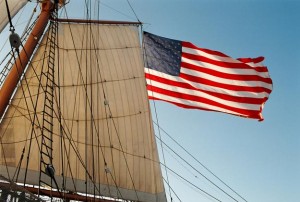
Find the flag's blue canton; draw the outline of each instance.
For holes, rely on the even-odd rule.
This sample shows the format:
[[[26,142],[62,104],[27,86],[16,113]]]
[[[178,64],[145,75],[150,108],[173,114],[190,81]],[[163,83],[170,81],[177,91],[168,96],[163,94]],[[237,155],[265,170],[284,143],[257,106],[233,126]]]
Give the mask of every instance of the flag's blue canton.
[[[182,48],[181,41],[169,39],[161,37],[145,32],[144,33],[144,45],[145,55],[147,62],[147,67],[161,72],[175,76],[178,76],[180,72],[180,68]]]

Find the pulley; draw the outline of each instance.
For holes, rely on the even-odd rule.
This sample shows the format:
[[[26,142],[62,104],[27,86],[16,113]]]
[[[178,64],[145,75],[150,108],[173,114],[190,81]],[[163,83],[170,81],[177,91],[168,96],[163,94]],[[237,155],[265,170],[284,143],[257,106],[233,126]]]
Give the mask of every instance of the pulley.
[[[9,37],[9,40],[12,47],[18,50],[21,44],[21,40],[18,34],[14,32],[12,32]]]
[[[54,178],[55,173],[55,169],[53,165],[52,164],[48,164],[45,170],[48,176],[51,176],[49,177]]]
[[[51,0],[51,2],[57,4],[57,3],[61,6],[63,6],[67,3],[66,2],[65,0]]]

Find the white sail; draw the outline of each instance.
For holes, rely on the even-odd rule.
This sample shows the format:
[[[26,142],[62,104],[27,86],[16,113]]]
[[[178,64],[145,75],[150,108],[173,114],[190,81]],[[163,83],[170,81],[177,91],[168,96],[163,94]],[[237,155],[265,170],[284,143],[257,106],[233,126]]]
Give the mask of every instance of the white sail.
[[[11,17],[13,18],[20,9],[25,6],[25,4],[29,1],[27,0],[7,0]],[[8,24],[9,20],[5,0],[0,0],[0,32],[2,32],[2,31],[7,24]]]
[[[46,34],[15,95],[5,116],[2,121],[0,129],[1,144],[0,155],[0,173],[8,179],[39,185],[42,132],[47,133],[46,126],[53,129],[53,151],[47,151],[53,155],[53,165],[56,171],[55,178],[59,187],[72,192],[78,192],[139,201],[160,202],[166,201],[162,179],[146,90],[138,28],[134,25],[67,24],[59,23],[55,65],[55,82],[53,98],[54,111],[52,115],[45,106],[46,100],[47,75],[50,46],[46,39]],[[53,116],[53,127],[43,121],[43,115],[50,120],[48,116]],[[46,177],[43,181],[50,181]],[[18,174],[18,165],[21,166]]]

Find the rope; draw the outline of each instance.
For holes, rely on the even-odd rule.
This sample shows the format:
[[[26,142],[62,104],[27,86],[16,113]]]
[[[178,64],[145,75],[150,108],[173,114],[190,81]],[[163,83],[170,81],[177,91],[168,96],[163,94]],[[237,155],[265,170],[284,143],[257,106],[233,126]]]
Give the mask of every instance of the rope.
[[[9,1],[5,0],[7,12],[8,17],[10,25],[10,31],[13,32],[15,31],[14,26],[13,26],[11,17],[9,8],[8,3],[8,2]]]
[[[158,138],[160,137],[156,136],[163,144],[175,154],[183,161],[199,174],[212,184],[225,194],[231,198],[235,201],[238,202],[237,200],[230,195],[217,185],[213,182],[207,177],[199,171],[193,166],[189,163],[182,157],[178,154],[164,142],[160,139]]]
[[[161,144],[161,148],[163,159],[164,164],[166,165],[166,162],[164,152],[163,146],[162,142],[163,142],[161,138],[161,134],[159,124],[158,125],[157,123],[158,129],[159,136],[158,139],[160,140]],[[169,191],[171,202],[173,201],[173,199],[171,193],[172,193],[170,189],[170,184],[169,180],[168,173],[167,169],[165,169],[166,177],[166,184],[168,185]],[[158,123],[158,116],[157,112],[156,103],[157,102],[153,101],[154,107],[155,117],[157,122]],[[145,63],[146,63],[145,66],[148,66],[147,54],[146,56],[145,52],[143,55]],[[144,51],[144,46],[143,49]],[[144,38],[142,39],[144,40]],[[144,41],[143,42],[144,45]],[[151,80],[150,81],[151,83]]]
[[[80,72],[78,79],[81,79],[83,81],[84,81],[82,71],[79,67],[79,74]],[[74,46],[75,44],[74,37],[69,23],[69,27],[71,35],[71,36],[73,43]],[[103,149],[100,147],[101,148],[101,152],[105,165],[107,165]],[[76,49],[75,52],[77,60],[78,65],[80,68],[80,63],[78,53]],[[84,84],[83,88],[84,87],[85,96],[88,97],[87,90],[86,86]],[[95,128],[98,140],[100,143],[99,132],[99,131]],[[93,124],[96,126],[94,117],[93,113],[91,113],[92,119]],[[87,98],[87,103],[90,109],[91,105],[90,100],[88,99]],[[89,173],[88,173],[89,177],[95,186],[97,185],[93,182],[93,181]],[[88,172],[86,168],[87,167],[83,164],[83,160],[82,163],[81,161],[82,165],[86,170]],[[66,9],[64,7],[66,15],[68,16],[67,13]],[[115,185],[117,189],[119,189],[116,183]],[[79,155],[80,157],[79,151],[77,155],[77,156]],[[98,58],[97,60],[97,64],[99,64],[98,62]],[[105,97],[105,93],[103,91],[104,95]],[[109,188],[109,193],[110,191],[110,186]],[[113,181],[115,182],[114,178]],[[76,90],[77,92],[77,87]],[[75,149],[74,147],[73,149]],[[99,192],[100,194],[100,191]]]
[[[139,199],[135,186],[133,179],[132,173],[130,171],[128,163],[124,153],[125,153],[122,145],[120,140],[120,136],[115,123],[114,119],[112,119],[114,129],[115,129],[117,136],[124,158],[127,170],[128,170],[129,176],[133,186],[137,199],[139,200]],[[104,88],[102,88],[103,93],[104,97],[105,101],[106,99],[106,94],[104,90]],[[88,97],[87,94],[87,90],[86,86],[84,86],[85,94],[86,92],[86,97]],[[88,104],[91,109],[91,104],[89,99],[87,99]],[[111,111],[109,104],[108,103],[108,107],[110,114],[112,114]],[[109,117],[105,108],[105,111],[107,118],[112,116],[109,115]],[[94,37],[92,33],[91,38],[92,36],[92,41],[94,41]],[[99,68],[99,65],[97,65],[99,72],[101,72]],[[82,74],[80,69],[80,75],[82,78]],[[97,64],[99,64],[98,59],[97,57]],[[94,122],[94,117],[93,120],[93,124],[96,125]],[[118,185],[116,184],[115,184],[117,188],[118,190]],[[93,117],[93,113],[91,113],[92,118]],[[100,77],[102,77],[101,75],[100,73]],[[98,135],[99,135],[98,131],[97,134]],[[96,45],[94,44],[93,44],[94,46]],[[83,80],[83,78],[80,79]],[[102,78],[101,79],[102,81]],[[111,143],[111,140],[110,141]]]
[[[198,163],[206,170],[216,178],[223,184],[232,191],[238,196],[246,202],[247,202],[247,200],[239,194],[232,188],[221,179],[209,169],[202,163],[197,159],[181,145],[169,134],[155,122],[152,122],[156,125],[173,141],[182,149],[191,157]],[[182,157],[181,157],[167,145],[166,145],[168,148],[180,158],[185,161]],[[199,171],[195,169],[195,168],[191,166],[196,172],[200,172]],[[189,165],[189,164],[187,161],[186,163]]]
[[[182,202],[182,201],[178,195],[176,194],[175,190],[171,187],[169,187],[169,190],[172,191],[172,192],[180,202]],[[167,182],[165,178],[164,177],[163,180],[166,184]]]
[[[124,152],[128,155],[129,155],[140,158],[144,158],[150,161],[158,164],[162,166],[178,177],[182,180],[184,181],[195,188],[213,199],[221,202],[222,201],[218,199],[211,194],[210,194],[199,187],[182,176],[173,170],[169,167],[159,161],[154,160],[144,156],[140,156],[132,153],[126,152]],[[171,186],[170,189],[173,193],[174,192]],[[114,148],[115,149],[119,151],[121,151],[120,149]],[[163,179],[166,183],[166,179],[163,178]],[[180,200],[176,194],[175,194],[178,199]]]
[[[128,15],[120,11],[115,9],[112,7],[102,2],[99,3],[106,7],[124,16],[130,19],[135,20],[135,19]]]
[[[18,74],[20,75],[19,77],[24,79],[26,86],[28,87],[28,82],[24,73],[25,71],[21,73],[19,71]],[[30,142],[30,145],[32,144],[31,143],[33,139],[32,136],[34,132],[35,137],[34,139],[38,142],[37,137],[38,137],[32,127]],[[34,123],[34,120],[36,116],[35,114],[33,121],[30,115],[28,119],[32,124],[33,127]],[[31,94],[29,88],[28,89],[28,91],[31,103],[33,106],[33,102]],[[25,97],[25,93],[23,85],[21,85],[21,89],[23,94],[23,97]],[[30,147],[29,145],[29,151],[27,157],[27,165],[28,167],[28,163],[30,151],[31,145]],[[28,103],[26,99],[25,98],[26,109],[29,111]],[[24,186],[26,181],[27,168],[26,170],[24,180]],[[15,61],[16,63],[16,59],[13,53],[14,62]],[[25,145],[23,149],[23,153],[26,145],[26,144]],[[19,56],[19,51],[17,50],[16,50],[18,54]],[[40,148],[38,146],[38,148],[40,152]],[[26,139],[26,143],[27,141],[29,139]],[[15,176],[16,173],[13,175]],[[21,113],[20,110],[19,113]],[[25,53],[27,54],[26,51]],[[24,116],[26,117],[25,114]],[[20,161],[19,163],[21,163]],[[19,171],[15,171],[17,172]],[[22,47],[22,44],[21,45]],[[25,52],[25,49],[24,50]],[[17,175],[18,177],[18,174]]]
[[[139,23],[140,21],[137,15],[130,2],[128,1],[130,0],[127,0],[127,2],[135,16],[138,21]]]

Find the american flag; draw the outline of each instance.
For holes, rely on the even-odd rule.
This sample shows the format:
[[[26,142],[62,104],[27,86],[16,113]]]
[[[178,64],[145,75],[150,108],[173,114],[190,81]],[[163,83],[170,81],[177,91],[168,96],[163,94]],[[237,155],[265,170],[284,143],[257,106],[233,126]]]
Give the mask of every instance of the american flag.
[[[267,67],[262,64],[264,57],[252,58],[244,58],[234,59],[220,52],[197,47],[191,43],[187,42],[164,38],[150,33],[144,32],[143,43],[146,63],[145,74],[149,99],[165,101],[184,108],[190,108],[221,112],[254,119],[263,120],[262,114],[262,109],[272,90],[272,81],[269,75]]]

